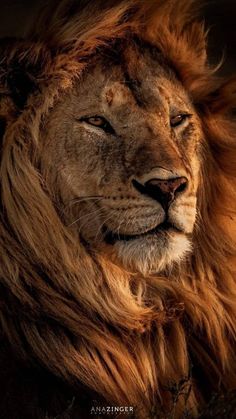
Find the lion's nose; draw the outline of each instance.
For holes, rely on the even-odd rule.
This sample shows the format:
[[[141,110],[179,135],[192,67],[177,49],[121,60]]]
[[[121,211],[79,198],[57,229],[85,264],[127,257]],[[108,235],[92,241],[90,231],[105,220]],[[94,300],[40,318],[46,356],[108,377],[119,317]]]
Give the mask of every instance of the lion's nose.
[[[158,179],[154,178],[147,181],[143,184],[140,183],[133,179],[133,184],[136,189],[143,194],[147,195],[152,198],[159,202],[162,206],[164,210],[167,210],[172,202],[174,201],[179,192],[183,192],[187,187],[188,182],[186,177],[175,177],[177,178],[165,179]]]

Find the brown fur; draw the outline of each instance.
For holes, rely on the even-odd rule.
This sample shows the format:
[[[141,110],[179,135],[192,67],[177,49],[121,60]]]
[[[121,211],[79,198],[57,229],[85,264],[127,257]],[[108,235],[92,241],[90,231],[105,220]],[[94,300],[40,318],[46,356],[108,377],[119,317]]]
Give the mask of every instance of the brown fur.
[[[2,296],[0,316],[2,335],[23,363],[41,365],[76,388],[76,383],[80,382],[100,395],[109,403],[137,406],[137,417],[148,417],[153,406],[162,405],[167,413],[171,405],[170,385],[189,375],[192,363],[192,387],[186,403],[193,416],[213,391],[225,390],[236,386],[235,340],[236,336],[236,224],[235,220],[236,200],[236,126],[232,112],[236,105],[236,84],[234,80],[220,80],[206,62],[205,43],[206,36],[203,25],[192,21],[192,3],[188,0],[139,2],[139,0],[119,2],[93,2],[94,10],[86,6],[79,16],[77,10],[69,11],[61,5],[52,18],[48,13],[45,32],[40,23],[30,41],[17,41],[3,45],[0,72],[0,112],[4,133],[1,148],[1,172],[0,275]],[[82,244],[78,244],[62,222],[39,169],[40,151],[39,135],[44,119],[62,92],[71,87],[74,81],[80,77],[92,55],[99,54],[99,48],[110,47],[115,39],[130,36],[131,31],[158,47],[189,93],[201,119],[203,131],[207,139],[198,204],[200,222],[194,233],[194,254],[172,272],[172,277],[131,275],[105,258],[91,255]],[[180,417],[185,405],[185,396],[179,396],[175,414]]]

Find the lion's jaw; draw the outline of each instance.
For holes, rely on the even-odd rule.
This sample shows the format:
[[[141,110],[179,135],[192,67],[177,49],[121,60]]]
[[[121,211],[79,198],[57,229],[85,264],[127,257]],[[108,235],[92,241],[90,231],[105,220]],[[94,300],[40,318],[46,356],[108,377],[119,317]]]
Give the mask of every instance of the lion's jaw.
[[[94,66],[86,75],[83,80],[61,99],[52,111],[49,116],[42,160],[43,173],[56,196],[63,202],[63,220],[73,232],[95,251],[104,254],[127,269],[144,273],[163,271],[175,262],[180,262],[191,249],[191,234],[194,228],[196,216],[197,194],[200,163],[200,148],[201,130],[198,118],[185,90],[172,73],[166,70],[146,51],[142,53],[133,47],[124,53],[125,66],[117,65],[101,68],[102,64]],[[155,182],[166,182],[167,186],[177,179],[184,179],[184,187],[176,187],[176,191],[171,190],[172,198],[168,204],[160,199],[159,189],[155,187]],[[171,126],[171,121],[176,121],[179,115],[184,115],[183,121],[175,126]]]
[[[118,262],[127,269],[135,272],[139,272],[145,276],[152,273],[156,273],[164,271],[171,266],[175,262],[180,262],[184,259],[185,255],[191,251],[191,241],[183,234],[177,234],[173,232],[168,232],[166,233],[162,232],[152,236],[146,236],[145,238],[135,239],[131,242],[120,241],[115,244],[111,256],[111,260]]]

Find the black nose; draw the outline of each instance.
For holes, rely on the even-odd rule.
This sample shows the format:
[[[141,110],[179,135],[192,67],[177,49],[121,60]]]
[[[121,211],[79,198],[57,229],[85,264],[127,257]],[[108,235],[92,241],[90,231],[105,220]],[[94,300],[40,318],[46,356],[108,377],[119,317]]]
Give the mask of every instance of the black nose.
[[[147,195],[160,203],[165,211],[169,208],[170,204],[174,201],[178,193],[183,192],[187,188],[188,180],[184,177],[176,177],[178,178],[166,179],[151,179],[147,181],[144,185],[140,183],[133,179],[133,184],[136,189],[143,194]]]

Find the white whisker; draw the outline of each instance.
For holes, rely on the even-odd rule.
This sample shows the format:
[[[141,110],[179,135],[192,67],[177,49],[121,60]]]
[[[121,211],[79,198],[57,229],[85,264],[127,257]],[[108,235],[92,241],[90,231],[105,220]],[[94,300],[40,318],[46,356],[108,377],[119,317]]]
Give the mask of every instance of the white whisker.
[[[75,224],[83,219],[92,215],[100,211],[102,211],[102,209],[100,208],[97,209],[88,213],[82,215],[78,218],[75,220],[70,224],[67,226],[69,227]],[[80,226],[80,231],[81,229],[81,228],[83,225],[82,223],[82,226]]]

